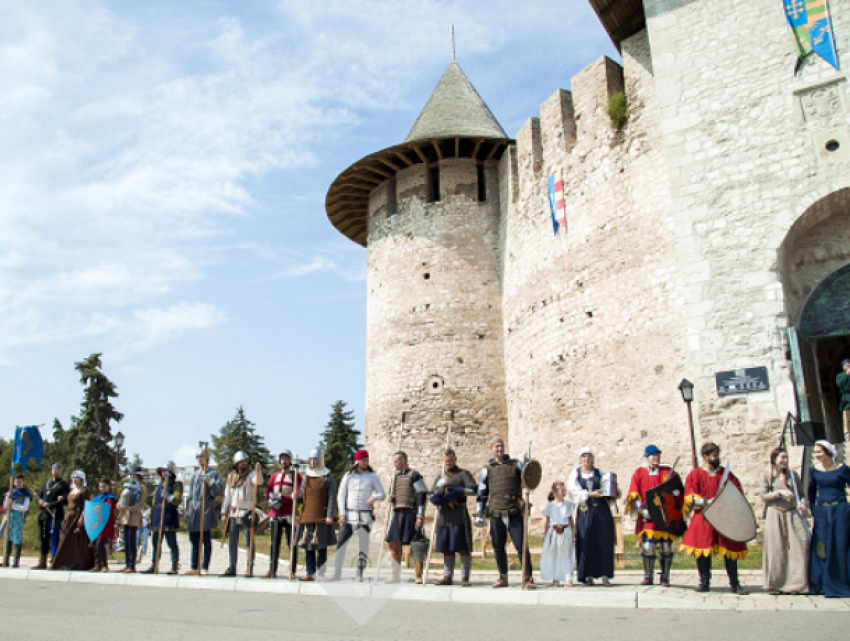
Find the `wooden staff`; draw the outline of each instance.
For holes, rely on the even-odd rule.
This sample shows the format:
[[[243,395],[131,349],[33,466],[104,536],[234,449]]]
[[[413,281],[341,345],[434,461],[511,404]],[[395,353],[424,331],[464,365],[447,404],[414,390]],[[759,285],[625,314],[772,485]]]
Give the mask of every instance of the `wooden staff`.
[[[524,528],[521,571],[522,572],[521,587],[522,591],[526,589],[526,577],[525,573],[526,565],[526,558],[528,551],[528,538],[529,528],[528,526],[529,514],[530,492],[526,487],[525,492],[524,521]]]
[[[160,475],[161,499],[161,512],[156,557],[154,561],[154,574],[159,574],[159,564],[162,553],[162,547],[164,520],[165,507],[166,501],[166,487]]]
[[[433,551],[435,534],[437,525],[441,511],[441,506],[438,506],[434,517],[426,562],[423,574],[423,580],[422,585],[426,587],[432,552]],[[447,430],[446,441],[443,454],[447,448],[448,450],[450,436],[452,431],[454,416],[454,410],[451,410],[450,415],[450,422]],[[441,476],[445,474],[445,456],[443,456],[443,462]]]
[[[398,446],[397,450],[401,452],[403,439],[403,431],[405,419],[405,413],[402,412],[400,425],[399,427]],[[392,516],[392,510],[394,506],[394,502],[388,501],[387,506],[386,528],[389,529]],[[376,571],[375,584],[377,585],[380,573],[383,548],[382,544],[379,549],[379,553]],[[398,474],[397,475],[393,469],[393,475],[390,488],[390,496],[394,495],[395,487]]]
[[[204,450],[204,461],[202,466],[204,477],[201,486],[202,494],[201,501],[200,526],[198,548],[197,561],[198,575],[200,575],[202,570],[202,556],[205,528],[205,498],[207,486],[206,481],[206,476],[208,468],[208,442],[202,442]]]
[[[257,491],[258,479],[261,466],[259,462],[255,466],[255,476],[253,484],[253,493],[251,514],[250,542],[248,548],[248,552],[249,556],[248,561],[248,576],[253,576],[253,557],[255,533],[255,529],[256,517],[255,513],[256,507]]]
[[[293,476],[293,491],[290,536],[289,540],[290,546],[290,556],[289,554],[290,570],[289,575],[291,580],[294,580],[296,571],[294,561],[295,542],[297,534],[297,507],[298,495],[299,469],[299,465],[292,460],[291,468]],[[275,567],[275,574],[278,568]]]

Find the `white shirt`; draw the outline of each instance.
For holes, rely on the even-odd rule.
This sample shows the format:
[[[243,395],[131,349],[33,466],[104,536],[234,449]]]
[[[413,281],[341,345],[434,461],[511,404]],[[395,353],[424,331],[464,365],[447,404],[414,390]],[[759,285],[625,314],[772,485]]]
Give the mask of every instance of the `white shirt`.
[[[567,484],[568,496],[572,503],[578,506],[586,503],[588,499],[588,491],[582,489],[578,482],[578,473],[581,473],[583,479],[590,480],[594,475],[596,468],[590,472],[585,472],[580,468],[573,469],[568,478]],[[602,494],[606,496],[610,493],[610,477],[600,470],[601,480],[601,487],[596,490],[601,490]]]
[[[574,504],[566,497],[563,502],[559,504],[556,500],[547,503],[540,512],[550,519],[550,525],[570,525],[570,517],[573,513],[575,509]]]
[[[345,517],[348,524],[357,524],[363,522],[362,512],[369,512],[373,511],[366,503],[370,497],[376,500],[382,500],[387,496],[378,477],[374,472],[368,472],[361,473],[347,473],[343,478],[338,491],[338,503],[340,510]]]
[[[250,512],[254,498],[254,488],[255,484],[262,484],[263,480],[262,473],[256,482],[256,474],[254,470],[248,474],[246,482],[236,489],[226,484],[225,494],[221,510],[221,515],[227,515],[229,509],[230,518],[241,518]]]

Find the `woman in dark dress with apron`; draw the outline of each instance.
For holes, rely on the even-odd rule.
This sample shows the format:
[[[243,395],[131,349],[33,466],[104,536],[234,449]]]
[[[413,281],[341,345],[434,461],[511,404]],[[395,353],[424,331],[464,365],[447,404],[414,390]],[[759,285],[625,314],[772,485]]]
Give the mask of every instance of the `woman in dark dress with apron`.
[[[808,497],[813,519],[813,531],[810,550],[810,593],[835,598],[850,598],[850,509],[845,492],[850,483],[850,469],[847,465],[835,463],[836,447],[827,441],[817,441],[813,447],[816,464],[810,471],[810,481],[808,487]]]
[[[581,465],[570,474],[567,485],[571,500],[576,506],[576,565],[578,582],[593,586],[594,579],[601,578],[603,585],[610,585],[609,579],[614,576],[615,528],[608,501],[611,492],[609,477],[594,466],[595,455],[592,448],[586,447],[580,451]]]
[[[89,492],[85,484],[85,474],[80,471],[76,471],[71,474],[71,490],[68,496],[66,514],[63,522],[60,541],[51,566],[55,570],[89,570],[94,567],[94,551],[90,546],[90,542],[83,523],[83,515],[85,503],[90,497]]]

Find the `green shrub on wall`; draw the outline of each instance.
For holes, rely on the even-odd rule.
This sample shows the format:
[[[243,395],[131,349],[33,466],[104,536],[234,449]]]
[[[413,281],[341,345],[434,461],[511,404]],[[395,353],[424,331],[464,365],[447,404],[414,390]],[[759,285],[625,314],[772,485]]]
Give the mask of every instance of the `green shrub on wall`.
[[[623,128],[628,120],[628,106],[626,96],[624,92],[620,91],[612,94],[609,98],[607,111],[613,128],[619,131]]]

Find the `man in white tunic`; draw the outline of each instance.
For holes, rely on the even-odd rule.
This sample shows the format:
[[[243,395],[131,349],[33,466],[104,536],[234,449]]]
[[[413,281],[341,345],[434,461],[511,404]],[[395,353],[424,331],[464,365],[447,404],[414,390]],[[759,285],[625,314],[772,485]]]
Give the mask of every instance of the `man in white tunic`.
[[[355,463],[342,479],[338,492],[338,503],[340,510],[340,524],[339,537],[335,557],[335,571],[333,579],[338,581],[341,577],[347,543],[354,533],[358,534],[359,552],[357,567],[357,580],[363,581],[363,572],[368,561],[369,537],[372,523],[374,523],[373,508],[376,501],[385,499],[385,492],[379,479],[370,466],[368,452],[362,448],[355,453]]]
[[[238,554],[238,547],[240,531],[244,533],[246,547],[249,551],[245,577],[249,578],[253,575],[252,552],[256,552],[255,548],[251,546],[251,511],[257,487],[263,484],[264,480],[259,463],[251,472],[249,458],[246,453],[239,451],[233,457],[234,468],[227,477],[224,498],[221,509],[221,519],[223,523],[229,523],[229,566],[221,576],[226,577],[235,576]]]

